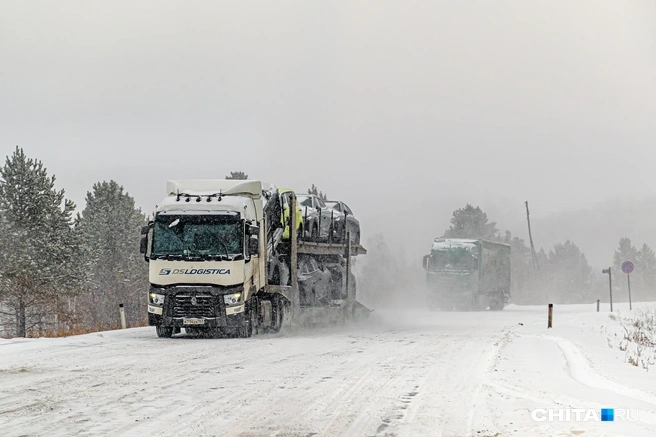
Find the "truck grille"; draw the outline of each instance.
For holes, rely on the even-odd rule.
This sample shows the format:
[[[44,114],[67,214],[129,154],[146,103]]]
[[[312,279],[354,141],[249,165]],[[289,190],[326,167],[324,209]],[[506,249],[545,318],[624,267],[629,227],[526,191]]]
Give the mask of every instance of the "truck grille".
[[[216,317],[215,312],[215,304],[214,297],[210,295],[198,295],[194,296],[189,294],[179,294],[175,296],[175,303],[173,311],[173,318],[198,318],[207,317],[211,318]],[[195,305],[191,302],[195,296]]]

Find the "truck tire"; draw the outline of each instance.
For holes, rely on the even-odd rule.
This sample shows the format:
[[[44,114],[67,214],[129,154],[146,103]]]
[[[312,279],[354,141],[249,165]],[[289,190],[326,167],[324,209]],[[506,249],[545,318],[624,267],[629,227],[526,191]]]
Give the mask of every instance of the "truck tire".
[[[249,319],[247,322],[246,322],[238,328],[237,333],[237,337],[242,338],[250,338],[252,335],[253,330],[252,329],[252,325]]]
[[[156,328],[156,332],[158,337],[161,338],[170,338],[173,334],[173,327],[167,327],[159,325],[157,325]]]
[[[246,304],[246,312],[245,310],[246,319],[244,323],[238,328],[237,333],[238,338],[250,338],[256,330],[257,318],[257,314],[255,309],[257,308],[257,301],[251,301]]]
[[[270,332],[274,333],[278,333],[282,327],[283,319],[284,305],[281,299],[274,299],[272,307],[273,307],[273,325],[270,329]]]

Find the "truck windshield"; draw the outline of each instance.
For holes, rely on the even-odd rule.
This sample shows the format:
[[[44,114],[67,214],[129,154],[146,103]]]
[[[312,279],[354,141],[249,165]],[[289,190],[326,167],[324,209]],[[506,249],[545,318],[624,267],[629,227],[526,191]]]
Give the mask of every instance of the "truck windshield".
[[[223,257],[232,258],[243,253],[243,237],[244,233],[242,224],[238,217],[234,216],[181,214],[181,215],[157,215],[153,232],[153,246],[152,251],[154,256],[168,256]]]
[[[443,249],[433,252],[431,256],[431,270],[472,270],[474,266],[474,261],[472,253],[468,250],[464,248],[453,248],[451,249]]]

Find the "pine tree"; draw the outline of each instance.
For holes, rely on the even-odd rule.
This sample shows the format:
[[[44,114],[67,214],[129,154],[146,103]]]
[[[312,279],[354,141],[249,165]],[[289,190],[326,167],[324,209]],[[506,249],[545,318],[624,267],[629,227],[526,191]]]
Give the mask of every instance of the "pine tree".
[[[72,214],[75,206],[72,201],[65,199],[64,191],[55,190],[55,176],[49,177],[41,161],[28,158],[20,147],[16,147],[14,154],[7,158],[5,164],[0,170],[1,179],[0,186],[0,247],[0,317],[14,321],[12,330],[17,336],[24,337],[33,329],[41,329],[54,320],[55,310],[62,299],[79,291],[78,287],[86,278],[86,270],[79,240],[72,228]]]
[[[592,269],[589,265],[586,257],[574,243],[568,240],[563,244],[556,244],[553,249],[549,254],[546,267],[547,273],[544,277],[549,281],[551,295],[550,298],[555,299],[563,303],[578,303],[590,298],[592,290],[593,280]]]
[[[472,205],[468,204],[464,207],[454,211],[450,227],[445,233],[445,237],[450,238],[469,238],[495,240],[500,239],[499,232],[496,226],[496,222],[489,222],[487,214],[481,210],[478,206],[474,208]]]
[[[232,180],[246,180],[248,179],[248,175],[241,171],[231,171],[229,176],[226,176],[225,179]]]
[[[91,270],[91,277],[87,287],[88,293],[80,299],[82,306],[86,307],[85,322],[88,326],[108,328],[118,323],[118,304],[124,304],[127,322],[132,325],[143,323],[147,313],[146,292],[148,290],[147,267],[139,253],[140,229],[146,222],[146,218],[140,209],[136,208],[134,200],[116,181],[94,183],[92,191],[87,193],[85,210],[76,219],[76,229],[84,238],[88,251],[93,254],[95,265]]]
[[[327,200],[327,195],[320,191],[318,189],[313,183],[310,189],[308,189],[308,194],[317,196],[324,201]]]
[[[635,270],[638,280],[636,298],[652,300],[656,294],[656,254],[647,244],[643,244],[637,256]]]
[[[615,251],[613,259],[614,263],[613,269],[618,273],[622,272],[621,270],[621,266],[626,260],[636,263],[639,257],[639,251],[633,246],[630,238],[625,237],[620,239],[619,244],[619,248]]]
[[[533,279],[532,272],[530,248],[528,247],[523,239],[516,237],[512,237],[511,233],[507,231],[505,236],[503,242],[511,246],[511,283],[512,289],[511,293],[514,301],[521,301],[527,299],[533,300],[536,297],[527,295],[531,291],[529,285]]]

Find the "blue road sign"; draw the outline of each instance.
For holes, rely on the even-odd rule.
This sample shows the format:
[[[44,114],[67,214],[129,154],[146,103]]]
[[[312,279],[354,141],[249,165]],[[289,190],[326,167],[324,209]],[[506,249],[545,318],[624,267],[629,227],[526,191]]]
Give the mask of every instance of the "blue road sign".
[[[602,269],[602,274],[607,274],[609,273],[609,269]]]
[[[629,274],[633,272],[634,268],[634,264],[630,261],[625,261],[622,265],[621,267],[623,272],[627,274]]]

